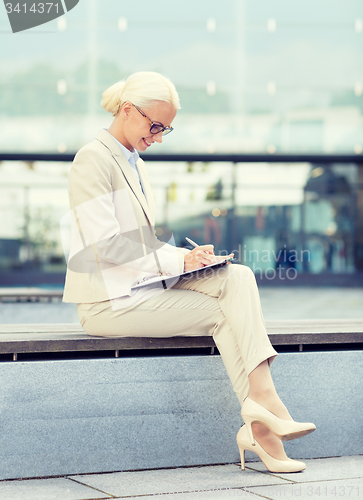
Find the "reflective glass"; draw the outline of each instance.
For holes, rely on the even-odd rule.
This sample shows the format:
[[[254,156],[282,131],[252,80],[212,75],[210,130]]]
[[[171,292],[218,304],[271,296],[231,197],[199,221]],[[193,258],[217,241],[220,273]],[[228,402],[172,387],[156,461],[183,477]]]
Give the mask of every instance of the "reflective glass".
[[[182,106],[174,123],[177,130],[162,146],[158,145],[153,149],[172,152],[187,151],[238,152],[294,151],[355,153],[363,150],[363,17],[360,0],[291,1],[287,0],[206,0],[175,2],[171,5],[162,0],[129,2],[95,0],[91,2],[81,2],[67,15],[27,32],[12,35],[5,10],[0,8],[1,64],[0,89],[0,122],[2,126],[0,150],[76,151],[102,127],[107,127],[111,119],[100,106],[102,92],[111,84],[140,69],[148,69],[162,72],[174,82],[179,92]],[[167,40],[153,47],[150,55],[150,40]],[[19,142],[19,129],[23,138]]]

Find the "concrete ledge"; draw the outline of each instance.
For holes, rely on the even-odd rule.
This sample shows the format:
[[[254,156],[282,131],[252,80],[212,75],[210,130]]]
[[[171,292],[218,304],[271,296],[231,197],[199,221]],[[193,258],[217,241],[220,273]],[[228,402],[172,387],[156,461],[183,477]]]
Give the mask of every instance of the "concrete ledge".
[[[100,351],[105,350],[114,351],[147,349],[214,348],[215,344],[211,336],[184,336],[163,338],[137,337],[115,338],[93,337],[87,335],[79,324],[5,324],[0,326],[0,354],[63,352],[90,351]],[[352,320],[307,320],[273,321],[265,322],[271,343],[275,346],[298,346],[301,351],[305,345],[363,344],[363,320],[356,319]]]
[[[33,287],[0,287],[0,302],[6,301],[27,302],[34,302],[45,301],[50,302],[54,300],[62,300],[64,290],[61,288],[56,289],[52,289]]]
[[[180,466],[237,462],[239,458],[235,437],[241,423],[240,408],[219,356],[174,356],[163,357],[0,363],[0,400],[2,431],[0,435],[0,479]],[[317,426],[316,433],[285,444],[289,455],[296,458],[309,458],[363,454],[361,410],[363,402],[361,387],[363,363],[361,350],[337,352],[306,352],[280,354],[272,366],[274,378],[279,394],[296,420],[313,420]]]

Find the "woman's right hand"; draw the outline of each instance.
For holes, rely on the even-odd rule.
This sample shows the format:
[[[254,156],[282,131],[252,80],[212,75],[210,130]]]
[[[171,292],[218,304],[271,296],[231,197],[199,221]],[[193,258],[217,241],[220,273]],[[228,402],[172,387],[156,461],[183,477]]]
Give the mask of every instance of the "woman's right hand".
[[[191,251],[184,256],[184,272],[192,271],[213,263],[217,260],[214,254],[214,246],[210,244],[206,245],[203,245],[196,247]]]

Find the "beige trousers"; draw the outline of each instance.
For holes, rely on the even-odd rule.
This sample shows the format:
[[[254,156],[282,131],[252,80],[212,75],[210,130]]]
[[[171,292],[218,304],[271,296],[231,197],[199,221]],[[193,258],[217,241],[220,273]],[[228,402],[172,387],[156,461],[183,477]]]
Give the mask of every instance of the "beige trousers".
[[[173,287],[129,310],[113,311],[109,301],[90,304],[78,304],[78,313],[83,327],[88,334],[96,336],[119,337],[159,337],[212,335],[220,354],[235,392],[241,404],[249,391],[248,375],[262,362],[267,359],[271,362],[277,354],[271,344],[267,335],[262,314],[259,295],[254,275],[247,266],[229,264],[216,269],[200,272],[198,277],[182,279]]]

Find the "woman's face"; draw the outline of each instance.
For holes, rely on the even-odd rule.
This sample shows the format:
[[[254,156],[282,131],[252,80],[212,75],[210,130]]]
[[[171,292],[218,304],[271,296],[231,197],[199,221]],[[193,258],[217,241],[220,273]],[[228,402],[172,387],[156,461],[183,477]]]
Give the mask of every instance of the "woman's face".
[[[134,149],[142,152],[149,148],[155,142],[162,143],[162,132],[155,134],[151,134],[150,130],[151,124],[149,120],[144,116],[130,103],[126,102],[123,106],[121,110],[122,126],[120,131],[120,135],[118,139],[124,146],[130,150]],[[164,127],[171,126],[172,122],[176,115],[176,111],[171,104],[160,100],[157,104],[149,107],[140,107],[140,109],[152,122],[156,122],[163,125]]]

